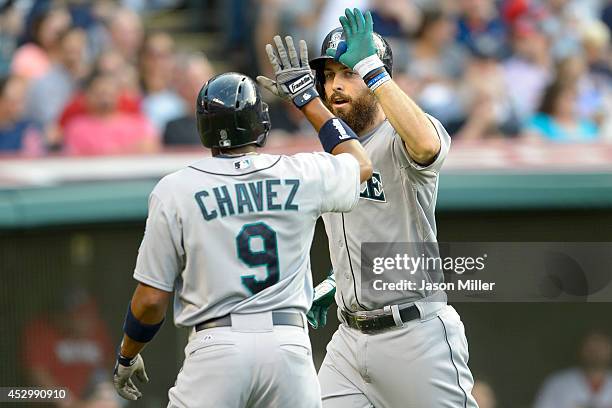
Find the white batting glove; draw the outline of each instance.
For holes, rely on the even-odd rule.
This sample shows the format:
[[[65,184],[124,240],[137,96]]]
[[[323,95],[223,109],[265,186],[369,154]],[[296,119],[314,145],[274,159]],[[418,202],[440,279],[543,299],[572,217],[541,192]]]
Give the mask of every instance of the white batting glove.
[[[271,43],[266,45],[266,50],[270,62],[274,70],[275,76],[275,80],[262,76],[258,76],[257,80],[259,84],[274,94],[282,98],[291,100],[299,109],[319,95],[315,88],[315,80],[309,65],[307,46],[304,40],[300,40],[299,45],[300,50],[299,57],[291,36],[285,36],[286,48],[281,38],[278,35],[274,37],[278,57]]]
[[[115,365],[113,380],[113,384],[118,394],[122,397],[128,400],[137,400],[143,395],[134,384],[132,377],[136,377],[141,382],[148,383],[149,379],[146,373],[143,358],[139,354],[131,360],[125,361],[126,360],[119,357]]]

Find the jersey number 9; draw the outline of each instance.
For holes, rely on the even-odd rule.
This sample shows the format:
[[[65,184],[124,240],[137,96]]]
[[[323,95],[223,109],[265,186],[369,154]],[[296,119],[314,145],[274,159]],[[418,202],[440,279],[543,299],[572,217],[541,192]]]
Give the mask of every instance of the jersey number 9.
[[[275,284],[279,281],[279,271],[278,252],[276,234],[274,230],[264,223],[258,222],[259,223],[245,224],[236,238],[237,254],[239,259],[251,268],[266,266],[267,276],[264,280],[258,280],[254,275],[242,276],[242,282],[250,291],[253,294],[259,293],[266,288]],[[263,249],[259,251],[253,251],[251,244],[251,239],[256,237],[261,238],[263,245]]]

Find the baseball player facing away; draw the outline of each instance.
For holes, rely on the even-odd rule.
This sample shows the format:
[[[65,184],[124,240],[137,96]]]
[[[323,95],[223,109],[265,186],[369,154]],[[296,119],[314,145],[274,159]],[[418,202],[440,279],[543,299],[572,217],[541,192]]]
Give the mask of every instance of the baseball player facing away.
[[[197,124],[203,145],[211,149],[213,155],[163,178],[151,192],[145,235],[139,250],[134,276],[138,283],[125,317],[124,334],[112,382],[123,398],[134,400],[142,395],[132,380],[147,381],[141,351],[162,324],[169,300],[174,291],[174,319],[176,325],[193,328],[185,353],[185,361],[169,394],[169,407],[205,408],[284,407],[321,407],[320,390],[312,358],[305,314],[312,303],[313,292],[309,256],[316,221],[323,212],[351,210],[358,201],[360,183],[372,177],[371,163],[353,131],[341,120],[333,116],[317,96],[304,42],[300,44],[300,57],[290,37],[286,43],[293,70],[274,85],[278,94],[293,101],[317,130],[326,153],[299,154],[292,156],[257,154],[255,150],[264,144],[270,125],[266,104],[262,102],[255,82],[242,74],[228,73],[213,78],[201,88],[197,102]]]
[[[468,366],[468,350],[464,327],[457,312],[448,304],[445,292],[425,290],[385,292],[362,291],[360,269],[362,242],[436,242],[435,209],[439,171],[449,150],[450,138],[440,122],[422,111],[392,80],[392,52],[386,41],[374,32],[370,14],[348,9],[340,19],[342,27],[331,31],[323,42],[321,56],[310,61],[320,94],[333,113],[344,120],[358,135],[374,166],[373,177],[361,187],[361,199],[352,212],[323,215],[334,275],[315,289],[315,299],[308,319],[316,326],[323,323],[327,309],[332,301],[333,285],[338,284],[335,296],[341,323],[327,347],[327,354],[318,373],[324,408],[441,408],[478,407],[470,392],[474,382]],[[430,282],[439,279],[419,271],[407,279]]]

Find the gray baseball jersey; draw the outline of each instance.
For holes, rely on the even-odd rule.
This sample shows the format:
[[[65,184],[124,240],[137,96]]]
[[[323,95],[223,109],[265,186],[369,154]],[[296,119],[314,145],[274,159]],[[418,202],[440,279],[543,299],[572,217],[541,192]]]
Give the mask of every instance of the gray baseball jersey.
[[[438,174],[450,147],[450,137],[438,119],[429,116],[437,131],[441,144],[441,150],[433,163],[423,167],[411,159],[401,138],[389,122],[385,121],[370,134],[361,138],[361,142],[368,153],[374,166],[374,173],[371,179],[362,185],[359,203],[349,214],[325,214],[323,218],[329,241],[330,255],[337,283],[336,303],[349,310],[371,310],[394,304],[400,304],[421,299],[432,294],[425,290],[395,292],[387,291],[373,295],[361,290],[361,244],[369,242],[436,242],[435,209],[438,185]],[[434,276],[417,276],[411,278],[416,281],[427,280],[437,282],[441,280],[441,273]],[[427,251],[434,246],[426,246]],[[422,254],[413,254],[417,257]]]
[[[191,327],[203,321],[233,313],[257,313],[281,309],[295,309],[306,313],[311,304],[313,295],[309,253],[316,221],[323,212],[348,211],[358,202],[360,168],[356,159],[348,154],[304,153],[291,156],[252,154],[236,157],[221,157],[207,158],[163,178],[154,189],[149,198],[149,212],[144,237],[140,247],[134,274],[136,280],[164,291],[175,291],[174,315],[175,325]]]

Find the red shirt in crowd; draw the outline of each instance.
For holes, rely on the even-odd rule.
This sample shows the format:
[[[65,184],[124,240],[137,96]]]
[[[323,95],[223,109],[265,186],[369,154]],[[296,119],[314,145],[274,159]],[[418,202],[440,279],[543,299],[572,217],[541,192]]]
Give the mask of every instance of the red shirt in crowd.
[[[83,92],[78,92],[65,107],[59,119],[59,123],[62,128],[65,128],[70,121],[76,117],[88,113],[86,97]],[[120,94],[117,104],[117,108],[120,112],[134,114],[141,114],[140,105],[140,98],[136,95],[125,92]]]
[[[80,398],[87,389],[95,372],[100,369],[109,370],[109,362],[112,361],[113,351],[112,344],[103,324],[99,321],[94,324],[92,330],[84,337],[71,337],[48,321],[41,319],[29,324],[24,332],[24,358],[26,367],[31,371],[42,370],[48,373],[59,386],[68,388],[69,392]]]
[[[64,134],[64,145],[67,152],[71,154],[82,155],[97,155],[134,153],[150,151],[160,142],[156,131],[152,125],[144,116],[118,112],[108,116],[81,115],[73,119],[67,124]]]

